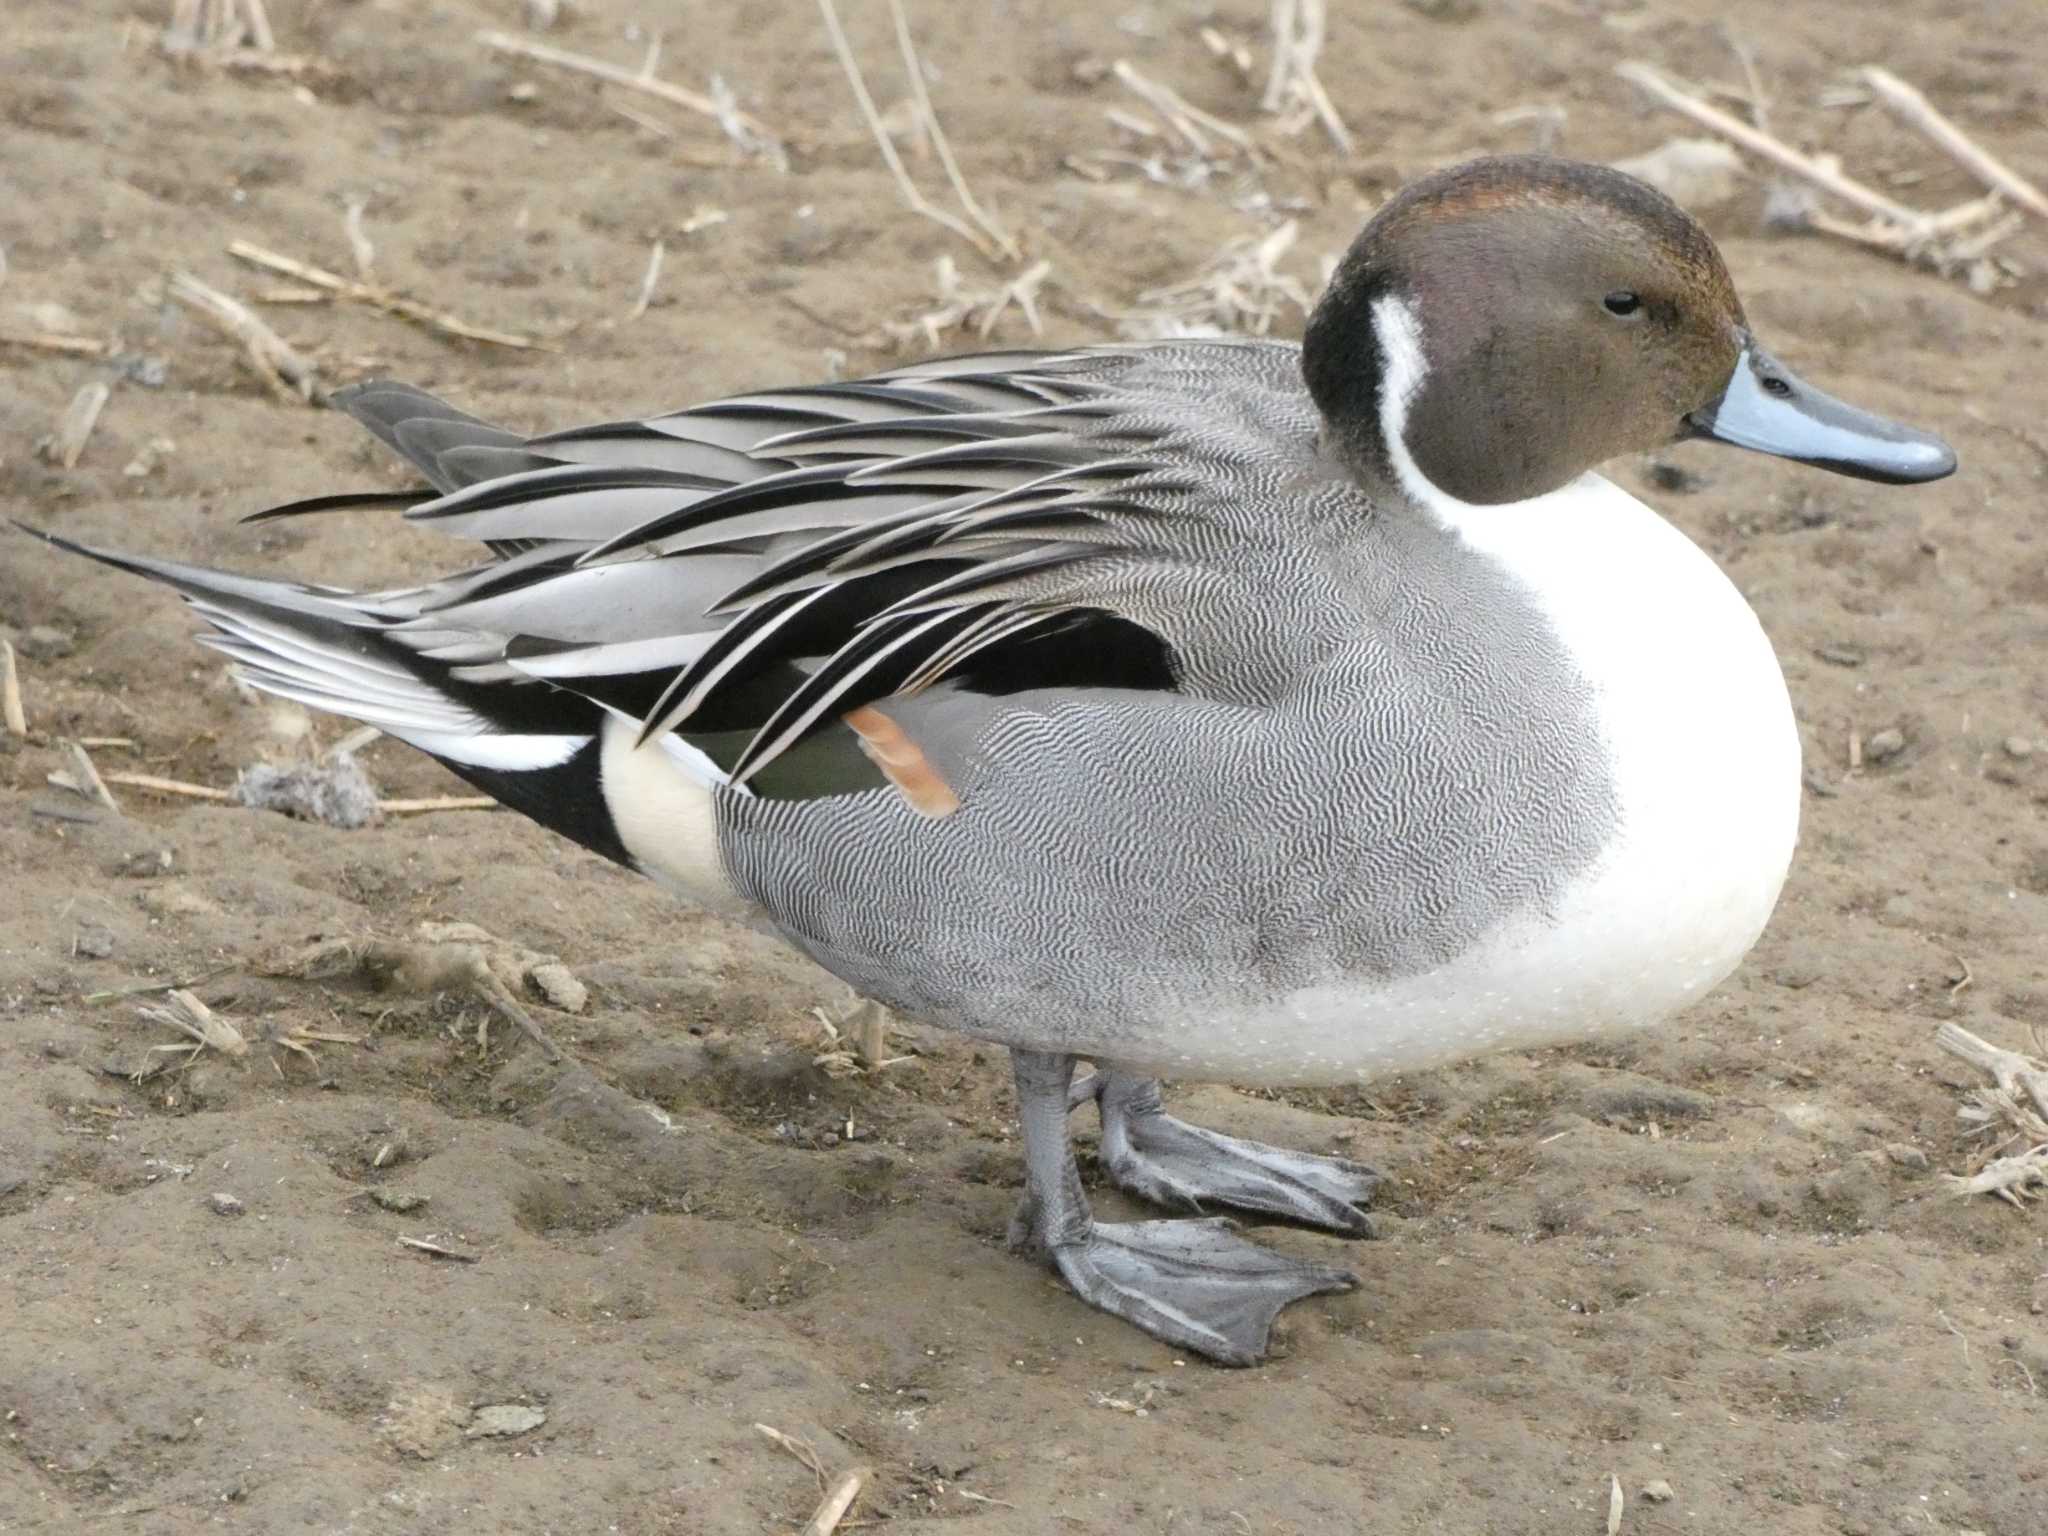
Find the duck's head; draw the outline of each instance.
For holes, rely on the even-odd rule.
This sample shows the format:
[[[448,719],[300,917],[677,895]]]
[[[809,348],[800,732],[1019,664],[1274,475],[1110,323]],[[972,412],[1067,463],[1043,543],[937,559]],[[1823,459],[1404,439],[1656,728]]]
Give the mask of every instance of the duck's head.
[[[1360,471],[1424,481],[1433,492],[1477,505],[1514,502],[1555,490],[1608,459],[1690,438],[1715,440],[1872,480],[1908,484],[1951,474],[1956,456],[1942,440],[1844,404],[1798,379],[1753,338],[1728,273],[1710,237],[1690,215],[1645,183],[1606,167],[1530,155],[1473,160],[1409,184],[1379,211],[1346,254],[1308,324],[1302,366],[1335,450]]]

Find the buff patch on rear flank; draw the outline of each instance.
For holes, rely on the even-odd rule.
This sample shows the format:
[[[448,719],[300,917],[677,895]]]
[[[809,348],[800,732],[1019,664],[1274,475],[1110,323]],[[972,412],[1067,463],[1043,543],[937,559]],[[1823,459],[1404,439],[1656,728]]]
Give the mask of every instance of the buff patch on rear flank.
[[[923,751],[895,721],[870,704],[842,716],[845,723],[856,733],[862,750],[918,814],[934,820],[949,816],[961,808],[959,796],[932,765]]]

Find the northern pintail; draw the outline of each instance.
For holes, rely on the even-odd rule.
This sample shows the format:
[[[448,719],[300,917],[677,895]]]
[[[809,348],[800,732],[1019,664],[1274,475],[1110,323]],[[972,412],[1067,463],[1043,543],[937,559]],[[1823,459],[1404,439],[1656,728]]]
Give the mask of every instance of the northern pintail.
[[[483,543],[487,560],[424,584],[353,594],[53,542],[179,589],[254,686],[383,728],[541,824],[719,910],[767,924],[848,983],[907,1014],[1011,1049],[1028,1179],[1013,1239],[1051,1262],[1080,1296],[1173,1344],[1229,1363],[1260,1358],[1280,1307],[1355,1279],[1257,1247],[1220,1218],[1095,1223],[1069,1145],[1069,1110],[1094,1099],[1111,1181],[1184,1213],[1227,1207],[1364,1235],[1372,1169],[1210,1133],[1164,1112],[1159,1077],[1322,1085],[1645,1025],[1698,998],[1735,968],[1770,916],[1795,846],[1801,753],[1780,667],[1748,603],[1694,543],[1593,470],[1615,456],[1706,438],[1877,481],[1932,481],[1956,466],[1942,442],[1829,399],[1761,349],[1710,237],[1670,200],[1616,171],[1549,158],[1489,158],[1430,175],[1392,197],[1359,235],[1311,317],[1303,343],[1195,339],[949,358],[852,381],[751,393],[663,416],[524,438],[400,384],[365,383],[332,399],[420,471],[431,490],[314,498],[259,519],[396,502],[416,524]]]

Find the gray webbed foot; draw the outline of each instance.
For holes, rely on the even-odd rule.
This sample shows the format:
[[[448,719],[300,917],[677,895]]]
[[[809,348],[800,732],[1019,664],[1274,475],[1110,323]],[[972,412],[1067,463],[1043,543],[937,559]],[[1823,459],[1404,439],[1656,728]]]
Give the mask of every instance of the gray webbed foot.
[[[1072,1089],[1073,1058],[1013,1049],[1027,1172],[1027,1190],[1011,1230],[1012,1243],[1047,1258],[1080,1298],[1139,1327],[1163,1341],[1229,1365],[1248,1365],[1263,1357],[1274,1318],[1287,1304],[1314,1294],[1352,1289],[1357,1279],[1346,1271],[1293,1259],[1248,1241],[1227,1220],[1213,1219],[1097,1224],[1089,1211],[1072,1154],[1066,1123]]]
[[[1112,1071],[1091,1077],[1102,1119],[1101,1160],[1112,1181],[1124,1191],[1166,1208],[1199,1211],[1222,1207],[1277,1217],[1355,1237],[1372,1237],[1375,1229],[1364,1209],[1383,1177],[1374,1168],[1346,1159],[1315,1155],[1236,1138],[1188,1124],[1164,1112],[1159,1081]]]
[[[1319,1293],[1353,1290],[1359,1282],[1350,1272],[1290,1258],[1237,1236],[1234,1223],[1222,1218],[1095,1224],[1085,1243],[1053,1248],[1050,1257],[1062,1276],[1084,1301],[1133,1323],[1153,1336],[1227,1365],[1247,1366],[1263,1358],[1276,1315],[1291,1302]]]

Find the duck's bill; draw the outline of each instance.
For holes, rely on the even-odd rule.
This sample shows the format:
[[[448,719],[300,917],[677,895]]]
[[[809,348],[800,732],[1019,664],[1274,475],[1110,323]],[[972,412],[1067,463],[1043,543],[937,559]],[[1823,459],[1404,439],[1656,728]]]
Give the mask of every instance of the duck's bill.
[[[1684,418],[1690,434],[1869,480],[1897,484],[1933,481],[1953,473],[1958,464],[1953,450],[1939,438],[1848,405],[1807,384],[1752,342],[1745,344],[1725,390],[1714,402]]]

